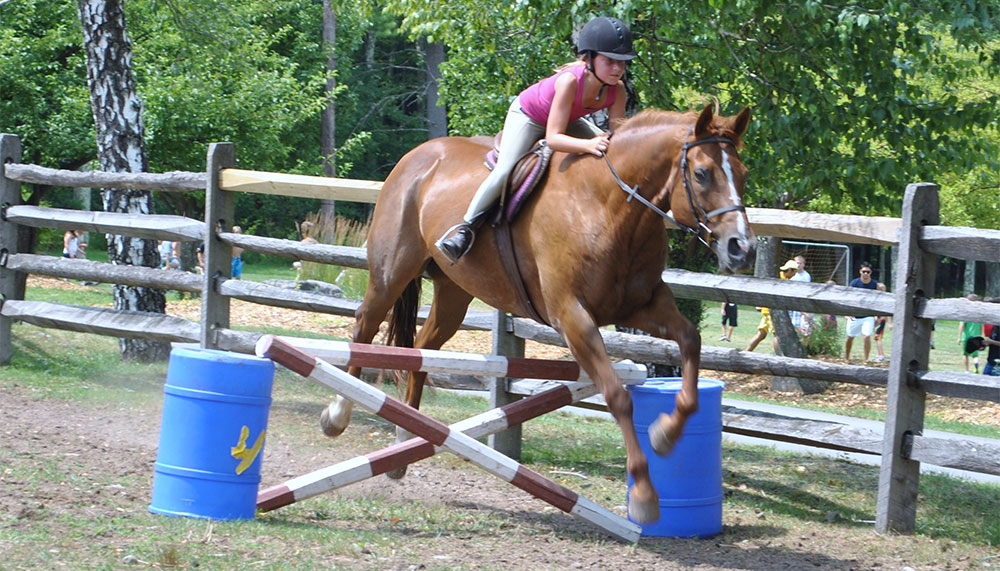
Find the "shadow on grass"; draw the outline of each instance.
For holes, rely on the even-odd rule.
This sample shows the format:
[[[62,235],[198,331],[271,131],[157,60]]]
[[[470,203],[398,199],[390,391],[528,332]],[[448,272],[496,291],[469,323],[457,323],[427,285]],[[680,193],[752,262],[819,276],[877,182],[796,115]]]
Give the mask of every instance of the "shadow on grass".
[[[409,515],[403,517],[391,506],[371,498],[342,500],[336,505],[329,503],[282,514],[265,515],[260,521],[280,533],[284,530],[311,530],[316,525],[379,537],[391,544],[411,542],[415,540],[451,538],[462,540],[471,552],[479,545],[489,545],[499,533],[530,537],[552,549],[552,557],[557,558],[560,551],[579,554],[583,561],[592,560],[594,552],[602,552],[609,557],[627,556],[631,547],[609,535],[606,531],[576,517],[550,508],[538,508],[534,501],[525,509],[508,509],[460,499],[445,502],[442,507],[426,506],[426,511],[418,504],[408,504]],[[702,567],[755,570],[808,568],[850,569],[853,560],[816,552],[805,547],[793,548],[766,544],[769,540],[786,535],[788,531],[782,527],[763,523],[757,525],[728,525],[721,534],[705,539],[642,537],[636,548],[655,561],[654,566],[668,568]],[[608,561],[607,568],[621,568],[622,561]],[[622,550],[620,554],[608,552],[609,548]],[[412,510],[422,511],[418,518]],[[645,559],[641,565],[651,563]]]

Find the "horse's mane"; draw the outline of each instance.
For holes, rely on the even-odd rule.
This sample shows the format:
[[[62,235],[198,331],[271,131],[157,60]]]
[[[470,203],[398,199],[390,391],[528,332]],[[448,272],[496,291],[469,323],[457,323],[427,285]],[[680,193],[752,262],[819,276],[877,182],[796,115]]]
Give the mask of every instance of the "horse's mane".
[[[652,132],[657,132],[663,129],[678,126],[692,126],[697,121],[699,114],[693,111],[683,112],[675,112],[651,108],[644,110],[633,116],[620,122],[615,130],[614,139],[629,141],[635,139],[641,140]],[[735,134],[732,130],[730,118],[715,114],[710,127],[714,136],[736,140]]]

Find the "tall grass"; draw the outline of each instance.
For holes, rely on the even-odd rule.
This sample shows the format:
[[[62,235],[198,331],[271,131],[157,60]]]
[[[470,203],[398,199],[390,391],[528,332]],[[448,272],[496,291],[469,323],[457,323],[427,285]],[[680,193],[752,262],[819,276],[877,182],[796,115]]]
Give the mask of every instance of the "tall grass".
[[[362,247],[366,242],[369,229],[368,223],[330,215],[322,212],[309,214],[299,228],[304,240],[317,243],[353,247]],[[337,284],[348,298],[359,299],[363,296],[367,282],[367,272],[363,270],[319,263],[303,261],[296,280],[315,280]]]

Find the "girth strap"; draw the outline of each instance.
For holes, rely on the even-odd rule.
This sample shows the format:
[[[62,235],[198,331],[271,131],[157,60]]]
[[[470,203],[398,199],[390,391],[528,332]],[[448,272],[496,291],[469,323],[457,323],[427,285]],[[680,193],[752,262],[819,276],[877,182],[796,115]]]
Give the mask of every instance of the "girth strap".
[[[512,283],[517,305],[522,308],[524,314],[539,323],[549,325],[539,314],[532,303],[528,293],[518,264],[509,220],[501,220],[494,228],[500,259]]]

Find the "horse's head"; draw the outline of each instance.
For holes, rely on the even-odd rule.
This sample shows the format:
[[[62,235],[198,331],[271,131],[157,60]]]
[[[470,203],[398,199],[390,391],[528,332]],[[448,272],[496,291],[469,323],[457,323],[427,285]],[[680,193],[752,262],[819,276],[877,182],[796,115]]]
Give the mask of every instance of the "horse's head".
[[[751,268],[755,259],[757,240],[749,224],[743,204],[743,196],[747,170],[740,160],[738,152],[750,119],[750,111],[746,107],[734,118],[716,117],[710,105],[705,107],[687,133],[676,164],[681,176],[672,177],[670,208],[677,222],[696,232],[699,238],[711,248],[718,258],[720,272],[738,272]]]

